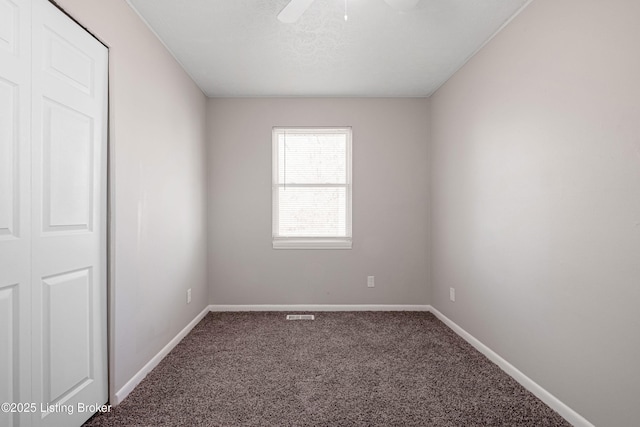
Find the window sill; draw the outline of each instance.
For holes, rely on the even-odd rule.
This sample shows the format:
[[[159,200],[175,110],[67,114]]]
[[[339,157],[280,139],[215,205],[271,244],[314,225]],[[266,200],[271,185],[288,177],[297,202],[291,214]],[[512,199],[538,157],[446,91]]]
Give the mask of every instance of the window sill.
[[[273,249],[346,249],[352,249],[352,239],[283,239],[279,239],[277,240],[273,240]]]

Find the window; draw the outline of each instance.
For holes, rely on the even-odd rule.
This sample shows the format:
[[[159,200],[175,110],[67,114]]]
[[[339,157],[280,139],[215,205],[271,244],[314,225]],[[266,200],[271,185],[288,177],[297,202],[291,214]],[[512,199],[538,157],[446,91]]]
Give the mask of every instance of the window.
[[[350,249],[352,244],[351,209],[352,190],[351,185],[351,149],[352,133],[350,128],[273,128],[273,165],[272,192],[273,214],[273,247],[277,249]]]

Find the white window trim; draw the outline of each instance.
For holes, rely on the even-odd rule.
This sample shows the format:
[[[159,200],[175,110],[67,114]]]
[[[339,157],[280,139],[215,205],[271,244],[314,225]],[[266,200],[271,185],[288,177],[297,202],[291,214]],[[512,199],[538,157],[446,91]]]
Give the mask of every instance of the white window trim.
[[[353,189],[352,176],[352,127],[330,127],[325,128],[307,127],[274,127],[272,131],[272,241],[274,249],[352,249],[352,193]],[[335,186],[345,187],[347,199],[346,214],[346,227],[347,237],[290,237],[274,235],[279,226],[278,197],[278,178],[278,136],[286,131],[292,133],[298,132],[318,134],[325,133],[346,132],[347,138],[346,156],[347,184],[335,184]],[[290,186],[303,187],[307,184],[286,184]]]

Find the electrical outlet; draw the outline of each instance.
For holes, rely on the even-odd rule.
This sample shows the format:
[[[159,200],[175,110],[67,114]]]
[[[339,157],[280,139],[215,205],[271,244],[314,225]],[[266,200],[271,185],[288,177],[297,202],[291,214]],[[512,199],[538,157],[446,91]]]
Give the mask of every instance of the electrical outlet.
[[[190,304],[191,302],[191,289],[190,287],[187,291],[187,304]]]
[[[371,288],[375,287],[375,280],[374,276],[368,276],[367,279],[367,287]]]
[[[451,287],[450,288],[450,301],[455,302],[455,288]]]

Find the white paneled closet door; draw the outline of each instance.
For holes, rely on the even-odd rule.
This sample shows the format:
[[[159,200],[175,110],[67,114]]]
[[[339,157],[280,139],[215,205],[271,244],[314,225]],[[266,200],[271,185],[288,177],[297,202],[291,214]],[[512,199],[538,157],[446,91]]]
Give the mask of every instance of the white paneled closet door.
[[[107,49],[90,35],[46,0],[0,0],[0,4],[10,10],[12,30],[3,35],[5,23],[0,21],[0,50],[3,40],[20,46],[12,51],[15,65],[6,66],[3,59],[0,74],[0,166],[0,402],[35,403],[38,409],[32,414],[0,413],[0,426],[79,426],[93,414],[85,406],[105,403],[107,399],[106,264],[107,64]]]

